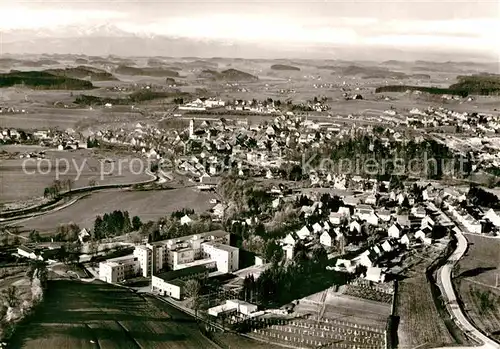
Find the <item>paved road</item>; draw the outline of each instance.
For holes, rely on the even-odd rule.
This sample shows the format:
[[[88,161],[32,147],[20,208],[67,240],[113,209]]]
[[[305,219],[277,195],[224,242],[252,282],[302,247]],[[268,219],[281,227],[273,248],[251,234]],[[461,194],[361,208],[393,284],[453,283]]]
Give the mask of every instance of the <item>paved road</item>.
[[[455,347],[459,349],[479,348],[490,349],[500,349],[500,345],[482,333],[470,323],[463,313],[457,302],[456,295],[453,288],[451,277],[451,273],[454,266],[463,256],[467,249],[468,243],[464,235],[461,230],[455,229],[458,242],[457,247],[446,263],[439,271],[439,283],[444,293],[443,295],[448,303],[448,310],[456,324],[470,337],[474,338],[483,343],[481,346],[473,347]]]

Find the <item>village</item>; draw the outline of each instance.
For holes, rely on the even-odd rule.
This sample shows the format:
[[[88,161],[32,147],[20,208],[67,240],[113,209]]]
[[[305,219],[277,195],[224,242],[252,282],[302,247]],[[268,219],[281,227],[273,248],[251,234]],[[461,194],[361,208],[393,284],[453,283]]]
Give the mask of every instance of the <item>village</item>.
[[[177,237],[167,238],[169,227],[160,225],[157,232],[147,234],[139,241],[121,243],[119,257],[106,258],[103,252],[98,263],[89,255],[90,243],[97,252],[102,241],[96,240],[94,231],[85,228],[76,234],[77,246],[72,258],[85,264],[90,277],[109,283],[124,285],[137,278],[146,282],[135,290],[152,294],[212,324],[251,333],[253,337],[287,345],[301,344],[306,347],[327,345],[336,340],[344,341],[338,348],[385,348],[392,325],[387,325],[395,295],[395,285],[400,277],[413,277],[436,268],[434,262],[443,260],[455,243],[457,234],[464,233],[495,237],[500,235],[500,211],[496,210],[497,197],[485,189],[473,187],[452,187],[441,181],[446,169],[439,167],[419,178],[405,171],[400,176],[385,175],[383,167],[371,172],[342,173],[342,167],[322,168],[318,162],[304,161],[304,153],[326,150],[332,142],[342,152],[354,141],[360,144],[356,151],[363,155],[386,151],[413,143],[417,148],[433,141],[439,155],[443,146],[451,157],[475,152],[474,163],[468,165],[471,170],[496,165],[495,137],[485,138],[479,143],[472,138],[444,137],[423,132],[427,124],[462,127],[467,115],[445,110],[428,110],[417,113],[425,116],[420,127],[408,132],[401,128],[410,124],[417,111],[413,109],[403,122],[373,126],[353,123],[348,127],[337,122],[317,121],[289,112],[277,115],[272,120],[250,125],[247,120],[206,120],[188,119],[176,129],[165,130],[140,122],[128,128],[95,131],[84,136],[73,131],[38,131],[21,137],[20,129],[2,131],[4,141],[20,142],[35,141],[62,151],[107,145],[125,149],[157,162],[156,171],[169,180],[182,178],[193,184],[191,190],[216,192],[220,199],[212,202],[213,207],[203,219],[219,229],[190,233],[200,221],[200,214],[187,213],[176,215]],[[53,265],[68,263],[67,251],[61,254],[61,244],[44,244],[42,248],[31,242],[17,248],[16,256],[45,261]],[[283,290],[283,282],[293,283],[305,278],[310,283],[296,289]],[[205,108],[202,99],[186,104],[186,108]],[[496,124],[493,116],[479,115],[491,128]],[[470,134],[484,132],[480,122]],[[43,151],[20,157],[44,157]],[[226,106],[223,101],[211,101],[216,107]],[[355,314],[343,307],[344,302],[355,310]],[[301,328],[308,328],[306,336]]]

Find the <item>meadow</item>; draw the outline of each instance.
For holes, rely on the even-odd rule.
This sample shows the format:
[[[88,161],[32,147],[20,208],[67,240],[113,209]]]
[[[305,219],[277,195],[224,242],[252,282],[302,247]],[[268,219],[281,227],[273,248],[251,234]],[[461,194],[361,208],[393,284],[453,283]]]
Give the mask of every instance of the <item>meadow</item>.
[[[36,230],[42,233],[52,232],[61,224],[73,222],[81,227],[92,228],[96,216],[116,210],[127,210],[131,217],[137,215],[144,222],[151,220],[156,220],[167,215],[172,212],[184,208],[193,208],[197,214],[203,212],[211,208],[210,199],[215,198],[214,194],[196,191],[190,188],[175,189],[156,191],[143,191],[111,190],[101,191],[79,200],[74,204],[64,209],[37,217],[16,223],[22,231]]]
[[[129,155],[120,156],[114,153],[81,149],[72,151],[51,151],[40,147],[37,151],[46,150],[45,160],[19,159],[0,160],[0,203],[19,201],[43,196],[45,188],[51,186],[56,178],[63,182],[69,178],[72,182],[71,188],[74,189],[89,186],[93,181],[95,185],[116,184],[126,184],[146,181],[152,177],[144,172],[147,168],[147,160],[142,158],[142,164],[135,160],[132,162],[133,157]],[[14,151],[16,147],[10,147],[9,151]],[[21,147],[20,152],[24,151],[25,147]],[[121,160],[121,166],[118,165]],[[140,171],[142,166],[144,170]]]

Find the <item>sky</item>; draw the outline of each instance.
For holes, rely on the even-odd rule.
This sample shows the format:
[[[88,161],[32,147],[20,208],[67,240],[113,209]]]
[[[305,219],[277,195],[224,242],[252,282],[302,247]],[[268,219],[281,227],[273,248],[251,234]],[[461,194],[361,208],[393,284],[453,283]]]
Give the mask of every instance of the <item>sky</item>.
[[[61,1],[46,0],[37,1],[0,0],[0,31],[33,30],[50,32],[52,36],[76,30],[81,33],[89,33],[97,26],[106,25],[127,33],[152,36],[161,35],[199,39],[228,40],[234,42],[257,42],[275,45],[331,44],[340,45],[429,49],[446,47],[500,55],[500,0],[463,1],[457,0],[418,1],[412,0],[389,1],[379,0],[348,1],[328,0],[319,1],[309,0],[296,1],[270,0],[265,1],[249,0],[212,0],[182,0],[132,1],[128,0],[84,1],[69,0]]]

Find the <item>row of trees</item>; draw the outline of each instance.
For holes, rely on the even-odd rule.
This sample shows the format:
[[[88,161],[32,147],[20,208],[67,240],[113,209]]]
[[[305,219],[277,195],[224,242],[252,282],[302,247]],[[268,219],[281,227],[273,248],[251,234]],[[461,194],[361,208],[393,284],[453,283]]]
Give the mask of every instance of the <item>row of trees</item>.
[[[72,188],[74,183],[72,179],[68,178],[69,179],[61,180],[54,180],[52,184],[44,189],[44,197],[47,198],[54,199],[58,198],[62,191],[66,190],[67,191],[71,191]]]
[[[94,222],[94,230],[93,228],[94,239],[99,240],[105,238],[122,235],[140,229],[142,225],[142,223],[139,217],[135,215],[131,221],[128,211],[115,210],[111,213],[107,213],[102,216],[97,216]]]

